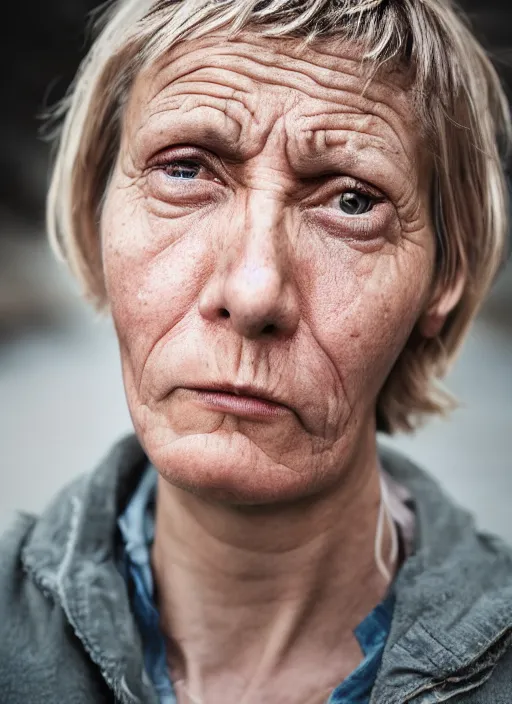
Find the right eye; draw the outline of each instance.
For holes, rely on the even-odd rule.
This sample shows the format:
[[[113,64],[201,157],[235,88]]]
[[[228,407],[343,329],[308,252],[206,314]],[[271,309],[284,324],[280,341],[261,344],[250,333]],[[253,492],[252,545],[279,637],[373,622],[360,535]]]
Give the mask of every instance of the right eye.
[[[215,162],[215,158],[200,153],[196,148],[169,149],[166,153],[159,154],[148,163],[146,185],[149,194],[159,200],[178,206],[184,205],[191,207],[211,203],[214,198],[218,196],[218,188],[222,185],[222,181],[217,175],[219,167]]]
[[[200,174],[202,167],[198,162],[190,160],[176,160],[164,165],[164,170],[167,176],[174,179],[183,180],[193,180]]]

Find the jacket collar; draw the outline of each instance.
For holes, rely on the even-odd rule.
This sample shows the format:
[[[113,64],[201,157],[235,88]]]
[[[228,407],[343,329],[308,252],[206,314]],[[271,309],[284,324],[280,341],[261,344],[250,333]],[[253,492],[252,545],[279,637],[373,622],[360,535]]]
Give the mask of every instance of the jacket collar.
[[[106,681],[113,690],[118,701],[128,704],[145,703],[158,704],[153,689],[145,674],[140,638],[130,607],[126,583],[118,567],[116,518],[122,511],[147,463],[143,450],[134,436],[129,436],[117,444],[94,472],[78,479],[59,494],[36,525],[23,554],[25,567],[44,590],[51,593],[54,599],[60,603],[73,629],[91,658],[99,667]]]
[[[512,554],[499,539],[477,534],[471,515],[453,504],[434,481],[406,459],[388,449],[380,448],[381,461],[386,471],[408,489],[413,499],[416,521],[414,554],[406,560],[395,581],[395,608],[392,626],[371,700],[372,703],[400,704],[423,692],[434,692],[438,684],[443,683],[443,692],[463,684],[469,676],[476,683],[479,667],[483,678],[489,670],[491,658],[495,658],[510,644],[512,624]],[[144,673],[143,656],[138,633],[130,608],[125,580],[117,568],[117,520],[133,491],[148,461],[136,437],[131,435],[118,443],[94,472],[79,479],[61,492],[36,524],[23,556],[25,567],[45,591],[50,592],[63,608],[71,626],[121,702],[156,702],[154,692]]]
[[[460,691],[478,686],[490,674],[492,666],[512,641],[512,552],[498,537],[477,533],[472,516],[449,499],[434,480],[405,458],[390,449],[380,448],[381,461],[387,472],[408,489],[413,499],[416,523],[413,555],[402,566],[395,583],[396,602],[393,621],[371,702],[393,704],[409,701],[421,693],[431,692],[431,698],[421,698],[422,702],[445,701]],[[442,698],[435,697],[442,690]]]

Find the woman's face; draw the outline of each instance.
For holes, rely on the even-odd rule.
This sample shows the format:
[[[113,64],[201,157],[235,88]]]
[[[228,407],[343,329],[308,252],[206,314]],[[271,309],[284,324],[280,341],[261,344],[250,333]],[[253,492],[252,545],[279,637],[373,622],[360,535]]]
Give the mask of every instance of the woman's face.
[[[295,41],[272,40],[247,34],[235,42],[218,35],[187,42],[137,78],[126,110],[120,153],[107,194],[101,221],[106,286],[119,339],[127,398],[136,431],[151,460],[168,481],[211,498],[247,503],[289,500],[334,488],[374,443],[376,396],[418,319],[424,314],[430,302],[435,246],[427,209],[429,170],[421,152],[420,131],[407,94],[399,84],[375,79],[365,88],[357,53],[348,45],[333,44],[304,49]],[[246,395],[270,398],[275,404],[247,401]],[[211,384],[232,393],[204,392]]]

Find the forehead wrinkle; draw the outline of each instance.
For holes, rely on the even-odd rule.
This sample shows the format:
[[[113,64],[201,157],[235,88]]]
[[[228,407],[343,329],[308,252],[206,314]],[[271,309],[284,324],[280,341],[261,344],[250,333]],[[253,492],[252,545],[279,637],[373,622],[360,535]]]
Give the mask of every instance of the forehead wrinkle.
[[[405,158],[409,163],[413,160],[415,152],[419,146],[416,139],[407,139],[407,135],[402,136],[400,128],[401,122],[395,120],[391,121],[374,112],[370,113],[350,112],[350,109],[342,109],[334,105],[332,110],[326,110],[322,115],[317,110],[312,113],[303,115],[300,121],[300,130],[296,132],[299,136],[320,132],[324,134],[324,143],[327,148],[330,143],[335,145],[341,136],[348,132],[358,136],[359,140],[364,141],[365,139],[383,152],[398,158]]]
[[[170,97],[182,95],[213,96],[238,103],[248,112],[253,119],[257,119],[256,111],[253,103],[258,96],[258,85],[253,82],[251,91],[246,87],[241,87],[236,80],[231,81],[227,80],[233,77],[233,72],[223,71],[226,80],[222,81],[219,75],[204,76],[202,70],[197,70],[176,81],[169,83],[154,100],[164,99],[168,96]]]
[[[289,78],[290,72],[287,68],[280,76],[274,72],[271,79],[265,77],[256,79],[248,72],[243,72],[242,67],[237,66],[237,70],[229,69],[221,69],[226,78],[226,84],[233,78],[233,91],[230,99],[237,99],[251,114],[253,120],[259,122],[259,114],[251,102],[255,102],[260,95],[260,91],[266,87],[278,90],[288,89],[296,92],[298,101],[301,96],[319,103],[323,101],[320,112],[330,114],[344,112],[359,113],[364,120],[371,115],[381,120],[383,124],[388,125],[392,122],[399,126],[402,121],[402,116],[392,107],[383,102],[371,100],[368,96],[362,96],[360,90],[350,90],[345,88],[325,89],[319,94],[318,89],[319,85],[311,86],[310,89],[299,80],[298,84],[293,80],[283,80],[278,84],[278,78]],[[200,82],[196,75],[200,73],[201,83],[210,86],[225,86],[218,78],[219,68],[203,67],[168,85],[169,91],[174,86],[184,85],[187,80]],[[401,144],[404,151],[407,151],[406,142],[397,128],[391,128]],[[247,87],[242,88],[242,93],[238,93],[239,80],[242,77],[248,80],[246,86],[250,86],[252,90]]]
[[[363,82],[365,91],[373,86],[386,95],[390,90],[404,94],[410,93],[411,81],[406,67],[392,67],[381,66],[378,71],[372,73],[370,69],[377,66],[367,61],[363,62],[361,58],[352,58],[356,54],[362,56],[366,50],[363,46],[358,46],[355,42],[340,38],[329,37],[319,38],[305,46],[299,39],[284,37],[269,37],[254,31],[247,31],[238,36],[240,47],[244,44],[261,47],[268,54],[267,65],[273,68],[277,66],[288,68],[291,59],[305,68],[305,73],[309,76],[308,67],[315,66],[325,70],[323,75],[332,79],[333,85],[340,74],[351,77]],[[255,56],[250,48],[242,54],[251,60]],[[331,85],[330,81],[325,81],[325,87]],[[223,36],[220,32],[217,36],[222,40]]]
[[[274,119],[287,113],[282,97],[261,95],[270,87],[278,92],[285,90],[293,91],[297,104],[318,104],[317,114],[300,116],[299,120],[325,119],[326,115],[341,113],[359,115],[363,121],[372,115],[387,125],[400,144],[404,153],[408,156],[414,146],[406,127],[406,115],[400,114],[404,105],[411,106],[404,91],[388,84],[381,102],[372,94],[381,83],[375,78],[363,96],[364,83],[359,72],[360,62],[326,51],[316,51],[309,47],[304,51],[298,49],[298,43],[294,39],[289,43],[262,38],[251,38],[251,42],[230,41],[219,45],[218,40],[211,36],[200,40],[193,40],[168,53],[159,66],[155,64],[149,69],[151,78],[148,82],[157,103],[157,109],[151,108],[153,114],[178,109],[174,104],[180,100],[183,104],[182,89],[187,88],[187,108],[182,110],[182,115],[189,110],[191,95],[201,96],[199,85],[207,85],[210,93],[214,92],[221,95],[215,106],[222,114],[224,121],[233,120],[237,130],[235,141],[242,147],[245,135],[244,122],[247,127],[261,127],[268,137],[269,126],[257,124],[261,113],[251,104],[251,100],[263,99],[266,106],[272,103]],[[338,139],[334,130],[317,127],[324,130],[324,144]],[[242,116],[247,111],[247,118],[239,119],[232,107],[237,103]],[[319,81],[318,73],[322,63],[329,64]],[[206,127],[197,125],[204,132],[214,132],[213,126]],[[262,69],[274,68],[270,76],[261,74]],[[305,60],[304,55],[313,57],[318,63]],[[225,97],[223,88],[232,93],[229,99]],[[254,45],[259,47],[259,55],[254,57]],[[298,133],[296,124],[290,131],[291,135]],[[382,142],[383,151],[390,146]],[[280,53],[273,50],[277,46],[281,48]],[[219,121],[215,118],[215,130]]]
[[[390,142],[397,142],[397,147],[401,148],[402,144],[398,134],[388,122],[377,115],[368,113],[353,112],[338,109],[318,114],[304,115],[301,120],[301,131],[308,132],[323,131],[327,134],[337,135],[335,133],[350,131],[372,140],[386,150],[392,150]],[[398,154],[399,148],[393,151]]]
[[[310,75],[311,67],[325,70],[323,75],[330,76],[334,79],[341,73],[366,82],[368,75],[363,69],[363,60],[352,58],[355,53],[362,53],[362,49],[352,42],[346,40],[331,38],[318,39],[305,46],[300,39],[288,37],[268,37],[256,31],[247,30],[241,33],[234,39],[221,32],[212,33],[200,38],[178,44],[156,61],[165,69],[171,63],[191,54],[204,55],[211,61],[215,56],[236,56],[254,61],[255,57],[254,47],[258,48],[257,61],[265,67],[286,69],[302,67],[304,75]],[[378,75],[373,77],[371,83],[379,83],[386,87],[401,88],[405,85],[403,72],[382,70]]]
[[[174,79],[168,84],[171,86],[178,86],[184,83],[197,82],[201,82],[210,85],[214,85],[238,92],[239,94],[249,96],[254,94],[257,84],[252,80],[243,74],[238,72],[232,68],[228,69],[217,67],[201,66],[190,71],[179,78]]]
[[[301,90],[307,94],[307,84],[319,88],[341,90],[365,96],[370,100],[385,100],[391,91],[397,95],[404,92],[395,81],[384,81],[382,76],[375,77],[368,83],[361,70],[361,62],[336,54],[315,50],[310,46],[299,49],[300,44],[299,40],[279,40],[264,38],[255,42],[226,41],[224,35],[217,36],[223,43],[214,42],[212,36],[189,42],[187,51],[181,45],[167,53],[156,67],[161,80],[168,83],[177,80],[194,70],[197,64],[202,70],[207,67],[213,71],[225,69],[233,73],[232,58],[237,57],[236,72],[251,80],[257,80],[263,83],[277,83],[280,79],[283,85]],[[258,48],[258,56],[254,52],[254,43]],[[268,68],[273,69],[269,81]],[[293,76],[293,80],[286,77]]]
[[[289,157],[290,163],[294,164],[297,171],[301,170],[301,163],[333,163],[333,158],[340,154],[342,146],[346,153],[343,159],[344,162],[355,163],[355,154],[370,150],[380,157],[393,161],[388,157],[394,157],[396,153],[387,149],[383,140],[377,137],[362,134],[356,131],[348,129],[344,130],[319,130],[301,131],[294,145],[294,149],[290,151]]]
[[[226,119],[230,119],[236,124],[237,136],[231,136],[231,141],[240,142],[240,134],[244,125],[250,120],[256,125],[259,121],[259,117],[249,98],[257,99],[257,84],[253,81],[241,83],[239,74],[234,71],[223,71],[224,82],[220,80],[219,71],[207,80],[200,69],[185,75],[180,79],[172,80],[165,84],[160,83],[155,93],[155,82],[150,82],[145,92],[151,91],[151,98],[144,98],[144,76],[140,74],[131,96],[131,108],[128,113],[130,116],[140,108],[138,118],[139,125],[135,134],[150,132],[153,128],[164,137],[164,132],[173,131],[173,123],[179,114],[183,115],[190,111],[190,102],[197,101],[192,107],[208,106],[221,111]],[[170,120],[165,120],[162,115],[172,113]],[[138,91],[142,91],[142,97],[137,101]],[[162,120],[155,121],[160,115]],[[206,125],[203,133],[209,129]],[[231,79],[230,86],[227,78]],[[235,105],[239,109],[232,109]]]
[[[212,71],[210,67],[200,64],[198,66],[189,68],[181,73],[166,76],[163,70],[148,82],[148,94],[151,87],[151,93],[145,98],[148,103],[158,98],[158,96],[173,88],[173,86],[180,86],[184,83],[200,82],[207,83],[214,86],[223,87],[235,91],[242,96],[244,94],[249,95],[254,92],[254,81],[240,73],[237,73],[232,66],[228,68],[214,67]],[[138,77],[144,80],[144,75]]]
[[[334,54],[330,48],[331,42],[321,45],[302,47],[298,40],[265,38],[249,33],[243,35],[244,41],[236,40],[227,41],[222,33],[186,42],[175,47],[154,64],[143,71],[146,80],[152,87],[152,94],[145,99],[150,100],[172,83],[177,83],[198,72],[213,83],[226,82],[249,94],[254,92],[256,83],[262,85],[269,84],[296,89],[312,98],[330,101],[352,103],[355,110],[370,112],[372,105],[394,103],[393,109],[404,117],[412,110],[409,95],[395,82],[383,81],[381,76],[375,77],[368,83],[361,70],[361,61],[346,57],[349,51],[355,52],[351,44],[337,42],[338,52]],[[232,67],[234,57],[237,65]],[[256,45],[259,53],[253,52]]]
[[[320,99],[328,99],[333,92],[357,96],[364,100],[372,100],[371,93],[371,84],[366,93],[366,99],[362,94],[360,78],[356,76],[347,78],[347,73],[336,73],[337,81],[325,81],[312,73],[319,68],[315,66],[310,73],[301,70],[296,66],[281,66],[263,62],[259,58],[237,56],[236,70],[232,67],[233,53],[227,53],[221,58],[224,60],[216,62],[214,57],[209,57],[207,66],[202,66],[203,73],[211,72],[212,77],[217,73],[224,70],[232,73],[263,86],[277,86],[297,90],[309,97]],[[344,76],[343,86],[340,86],[340,80]],[[303,62],[305,66],[312,67],[307,62]],[[270,67],[272,71],[268,71]]]

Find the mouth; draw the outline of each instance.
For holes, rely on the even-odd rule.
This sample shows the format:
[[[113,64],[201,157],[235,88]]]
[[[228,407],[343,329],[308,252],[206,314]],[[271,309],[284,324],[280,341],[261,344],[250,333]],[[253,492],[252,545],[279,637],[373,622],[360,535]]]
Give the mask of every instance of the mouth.
[[[198,387],[188,387],[184,390],[191,394],[192,399],[202,405],[211,409],[245,417],[259,417],[263,418],[278,417],[289,413],[291,409],[271,395],[260,389],[249,386],[236,387],[231,385],[217,384]]]

